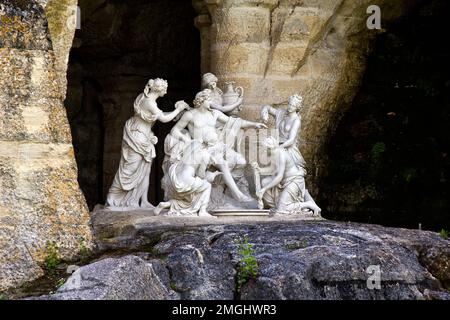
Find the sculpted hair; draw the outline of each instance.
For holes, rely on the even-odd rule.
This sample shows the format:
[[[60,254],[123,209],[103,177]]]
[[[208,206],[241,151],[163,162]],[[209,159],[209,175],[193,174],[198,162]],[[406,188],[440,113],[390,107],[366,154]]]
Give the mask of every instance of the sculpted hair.
[[[293,103],[297,108],[298,111],[302,106],[303,100],[302,96],[298,94],[293,94],[289,99],[289,103]]]
[[[209,83],[214,82],[218,82],[218,78],[213,74],[211,73],[207,73],[203,75],[202,80],[202,84],[203,88],[205,88],[207,87]]]
[[[198,93],[197,94],[193,102],[194,107],[197,108],[201,106],[207,99],[211,98],[212,92],[210,89],[205,89]]]
[[[158,78],[154,79],[150,79],[147,84],[144,90],[144,93],[147,97],[151,91],[160,90],[163,88],[167,89],[168,85],[168,83],[166,80]]]

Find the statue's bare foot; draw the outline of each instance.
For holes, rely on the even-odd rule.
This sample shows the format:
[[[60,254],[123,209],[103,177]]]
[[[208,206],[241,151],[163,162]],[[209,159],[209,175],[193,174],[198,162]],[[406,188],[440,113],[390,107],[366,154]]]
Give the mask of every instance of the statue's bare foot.
[[[209,213],[205,210],[200,210],[198,214],[199,217],[218,218],[214,216]]]
[[[302,211],[308,213],[309,213],[313,216],[320,216],[321,212],[321,209],[314,203],[312,201],[308,201],[304,207]],[[304,210],[306,209],[307,211]]]
[[[160,215],[162,210],[164,209],[158,205],[159,206],[155,207],[154,212],[155,215]]]
[[[316,204],[313,209],[312,207],[313,211],[313,215],[316,216],[320,216],[321,214],[321,210]]]
[[[141,203],[140,208],[143,209],[148,209],[153,210],[155,208],[151,203],[146,200],[145,200],[141,201]]]
[[[272,218],[276,218],[284,215],[278,211],[274,208],[273,208],[271,209],[270,209],[269,213],[269,217]]]
[[[163,209],[169,208],[170,206],[170,202],[162,202],[159,204],[154,209],[154,214],[156,215],[160,215]]]
[[[264,208],[264,204],[262,199],[258,199],[258,209],[263,210]]]

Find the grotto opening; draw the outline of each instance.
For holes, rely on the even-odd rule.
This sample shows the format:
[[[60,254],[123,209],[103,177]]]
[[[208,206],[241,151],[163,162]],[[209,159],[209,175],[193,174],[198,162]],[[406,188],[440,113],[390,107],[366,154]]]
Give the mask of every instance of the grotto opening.
[[[192,101],[196,91],[200,88],[200,35],[194,25],[195,11],[190,1],[174,0],[168,10],[167,1],[149,1],[135,0],[123,2],[119,1],[89,1],[78,1],[82,14],[81,29],[76,31],[74,42],[69,58],[67,99],[65,103],[71,128],[75,153],[79,171],[78,180],[91,211],[97,203],[105,203],[105,198],[119,164],[122,136],[122,130],[126,120],[133,114],[133,102],[150,78],[162,77],[170,82],[167,96],[160,101],[160,108],[167,112],[177,100]],[[154,203],[162,200],[160,181],[162,177],[162,159],[156,158],[152,171],[150,201]],[[155,133],[163,142],[163,137],[170,131],[171,125],[155,125]],[[157,153],[163,153],[163,145],[157,144]]]

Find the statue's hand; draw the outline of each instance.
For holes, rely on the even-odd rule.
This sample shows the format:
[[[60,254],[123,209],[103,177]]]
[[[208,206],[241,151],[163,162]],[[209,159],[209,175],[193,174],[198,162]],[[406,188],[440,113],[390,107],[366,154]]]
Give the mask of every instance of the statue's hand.
[[[290,148],[293,144],[290,142],[286,142],[282,144],[279,146],[283,148],[286,149]]]
[[[157,136],[154,135],[150,138],[150,142],[154,145],[156,145],[158,143],[158,139]]]
[[[263,106],[261,112],[261,118],[264,123],[267,123],[269,120],[269,113],[268,106]]]
[[[223,174],[223,173],[219,171],[213,172],[208,171],[206,174],[206,180],[211,183],[215,180],[216,177]]]
[[[209,149],[210,155],[210,164],[215,165],[219,164],[220,162],[218,158],[217,157],[216,150],[213,149],[215,148],[211,148]]]
[[[261,188],[259,192],[256,193],[256,196],[259,198],[257,199],[262,199],[267,190],[265,188]]]
[[[185,135],[182,135],[182,138],[184,142],[188,144],[192,141],[191,137],[187,134],[183,134]]]
[[[257,129],[267,129],[267,125],[263,123],[255,123],[255,126],[253,126]]]
[[[260,170],[259,164],[256,162],[252,162],[251,165],[254,170]]]
[[[180,111],[186,110],[190,108],[188,104],[184,101],[179,101],[175,104],[175,108]]]

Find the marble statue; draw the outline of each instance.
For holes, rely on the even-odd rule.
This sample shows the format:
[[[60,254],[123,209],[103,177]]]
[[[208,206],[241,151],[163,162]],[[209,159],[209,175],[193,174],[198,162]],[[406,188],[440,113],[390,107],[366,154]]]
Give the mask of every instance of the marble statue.
[[[298,165],[290,152],[279,144],[278,140],[272,137],[268,137],[264,144],[272,153],[273,160],[275,165],[275,169],[272,176],[264,178],[261,182],[261,189],[256,191],[258,199],[261,199],[264,205],[272,209],[273,214],[291,214],[302,213],[306,211],[312,211],[314,215],[319,215],[321,210],[316,204],[305,187],[305,171],[302,167]]]
[[[276,109],[270,106],[263,106],[261,113],[262,120],[266,122],[269,120],[269,115],[275,116],[275,124],[277,131],[279,140],[269,137],[264,144],[272,153],[272,163],[275,168],[271,177],[266,177],[260,183],[260,187],[257,182],[256,191],[260,206],[263,204],[268,207],[273,209],[274,213],[285,214],[303,212],[307,210],[311,211],[316,215],[320,214],[320,209],[315,203],[305,186],[305,178],[306,172],[304,159],[297,146],[298,138],[301,126],[301,118],[298,112],[302,106],[302,97],[298,95],[294,95],[289,98],[289,104],[287,109]],[[253,164],[254,169],[258,168],[257,164]]]
[[[156,155],[155,146],[158,141],[157,137],[152,133],[152,128],[156,121],[160,121],[164,123],[172,121],[176,116],[189,107],[184,101],[178,101],[175,105],[175,110],[169,113],[162,112],[158,107],[156,100],[167,93],[168,83],[162,79],[150,79],[143,92],[136,99],[134,103],[134,116],[127,121],[124,128],[120,164],[111,187],[108,193],[106,203],[106,207],[111,210],[118,209],[122,210],[126,208],[131,209],[135,208],[152,209],[153,207],[148,200],[149,181],[152,163]]]
[[[216,133],[212,132],[205,133],[202,140],[192,140],[185,148],[182,153],[182,157],[174,161],[170,166],[168,174],[170,182],[168,187],[172,189],[172,198],[168,201],[160,203],[154,210],[155,215],[159,215],[163,209],[169,209],[166,215],[190,216],[195,215],[202,217],[214,217],[207,212],[211,194],[212,183],[217,176],[221,174],[220,170],[213,172],[208,170],[209,165],[214,163],[215,160],[209,149],[213,147],[219,141]]]
[[[218,110],[211,108],[214,103],[213,95],[213,91],[209,89],[204,89],[196,95],[194,102],[194,108],[185,112],[165,140],[165,150],[166,156],[163,165],[164,176],[162,181],[162,185],[165,192],[165,199],[176,199],[177,195],[171,187],[170,170],[171,166],[183,157],[184,151],[193,139],[202,142],[207,135],[218,136],[219,140],[207,150],[214,156],[215,160],[212,166],[221,172],[221,179],[236,200],[243,203],[250,202],[255,202],[255,200],[241,191],[237,185],[232,173],[236,170],[245,166],[246,162],[245,158],[233,149],[233,145],[223,142],[228,141],[227,137],[237,135],[241,129],[250,128],[255,128],[257,129],[266,128],[266,124],[247,121],[237,117],[231,117]]]
[[[301,118],[298,112],[302,106],[303,98],[298,95],[294,95],[289,98],[288,109],[281,109],[283,108],[276,109],[268,105],[264,106],[261,111],[261,117],[264,122],[268,122],[270,114],[275,118],[275,126],[277,130],[281,147],[285,148],[291,155],[297,164],[303,168],[305,167],[305,162],[298,148],[298,138],[301,128]]]
[[[224,93],[217,85],[218,79],[213,73],[205,73],[202,78],[202,88],[212,90],[212,99],[211,108],[222,112],[233,118],[225,124],[218,122],[217,127],[219,135],[219,140],[223,142],[229,149],[233,149],[239,154],[242,149],[241,141],[244,135],[243,131],[239,126],[239,120],[233,120],[243,108],[244,89],[240,86],[236,87],[233,86],[234,82],[225,82],[226,88]],[[234,197],[235,190],[229,190],[226,184],[217,184],[213,186],[210,205],[210,210],[231,210],[241,208],[252,208],[257,206],[255,200],[251,201],[251,194],[249,188],[249,184],[244,175],[246,168],[246,162],[241,162],[230,170],[238,189],[245,195],[246,202],[242,203],[239,198]]]
[[[242,106],[244,91],[242,87],[233,88],[233,82],[227,82],[227,91],[224,93],[221,89],[217,87],[218,78],[214,74],[210,73],[205,73],[202,78],[202,85],[203,89],[210,89],[212,93],[212,97],[211,108],[222,112],[228,114],[236,114],[241,110]]]

